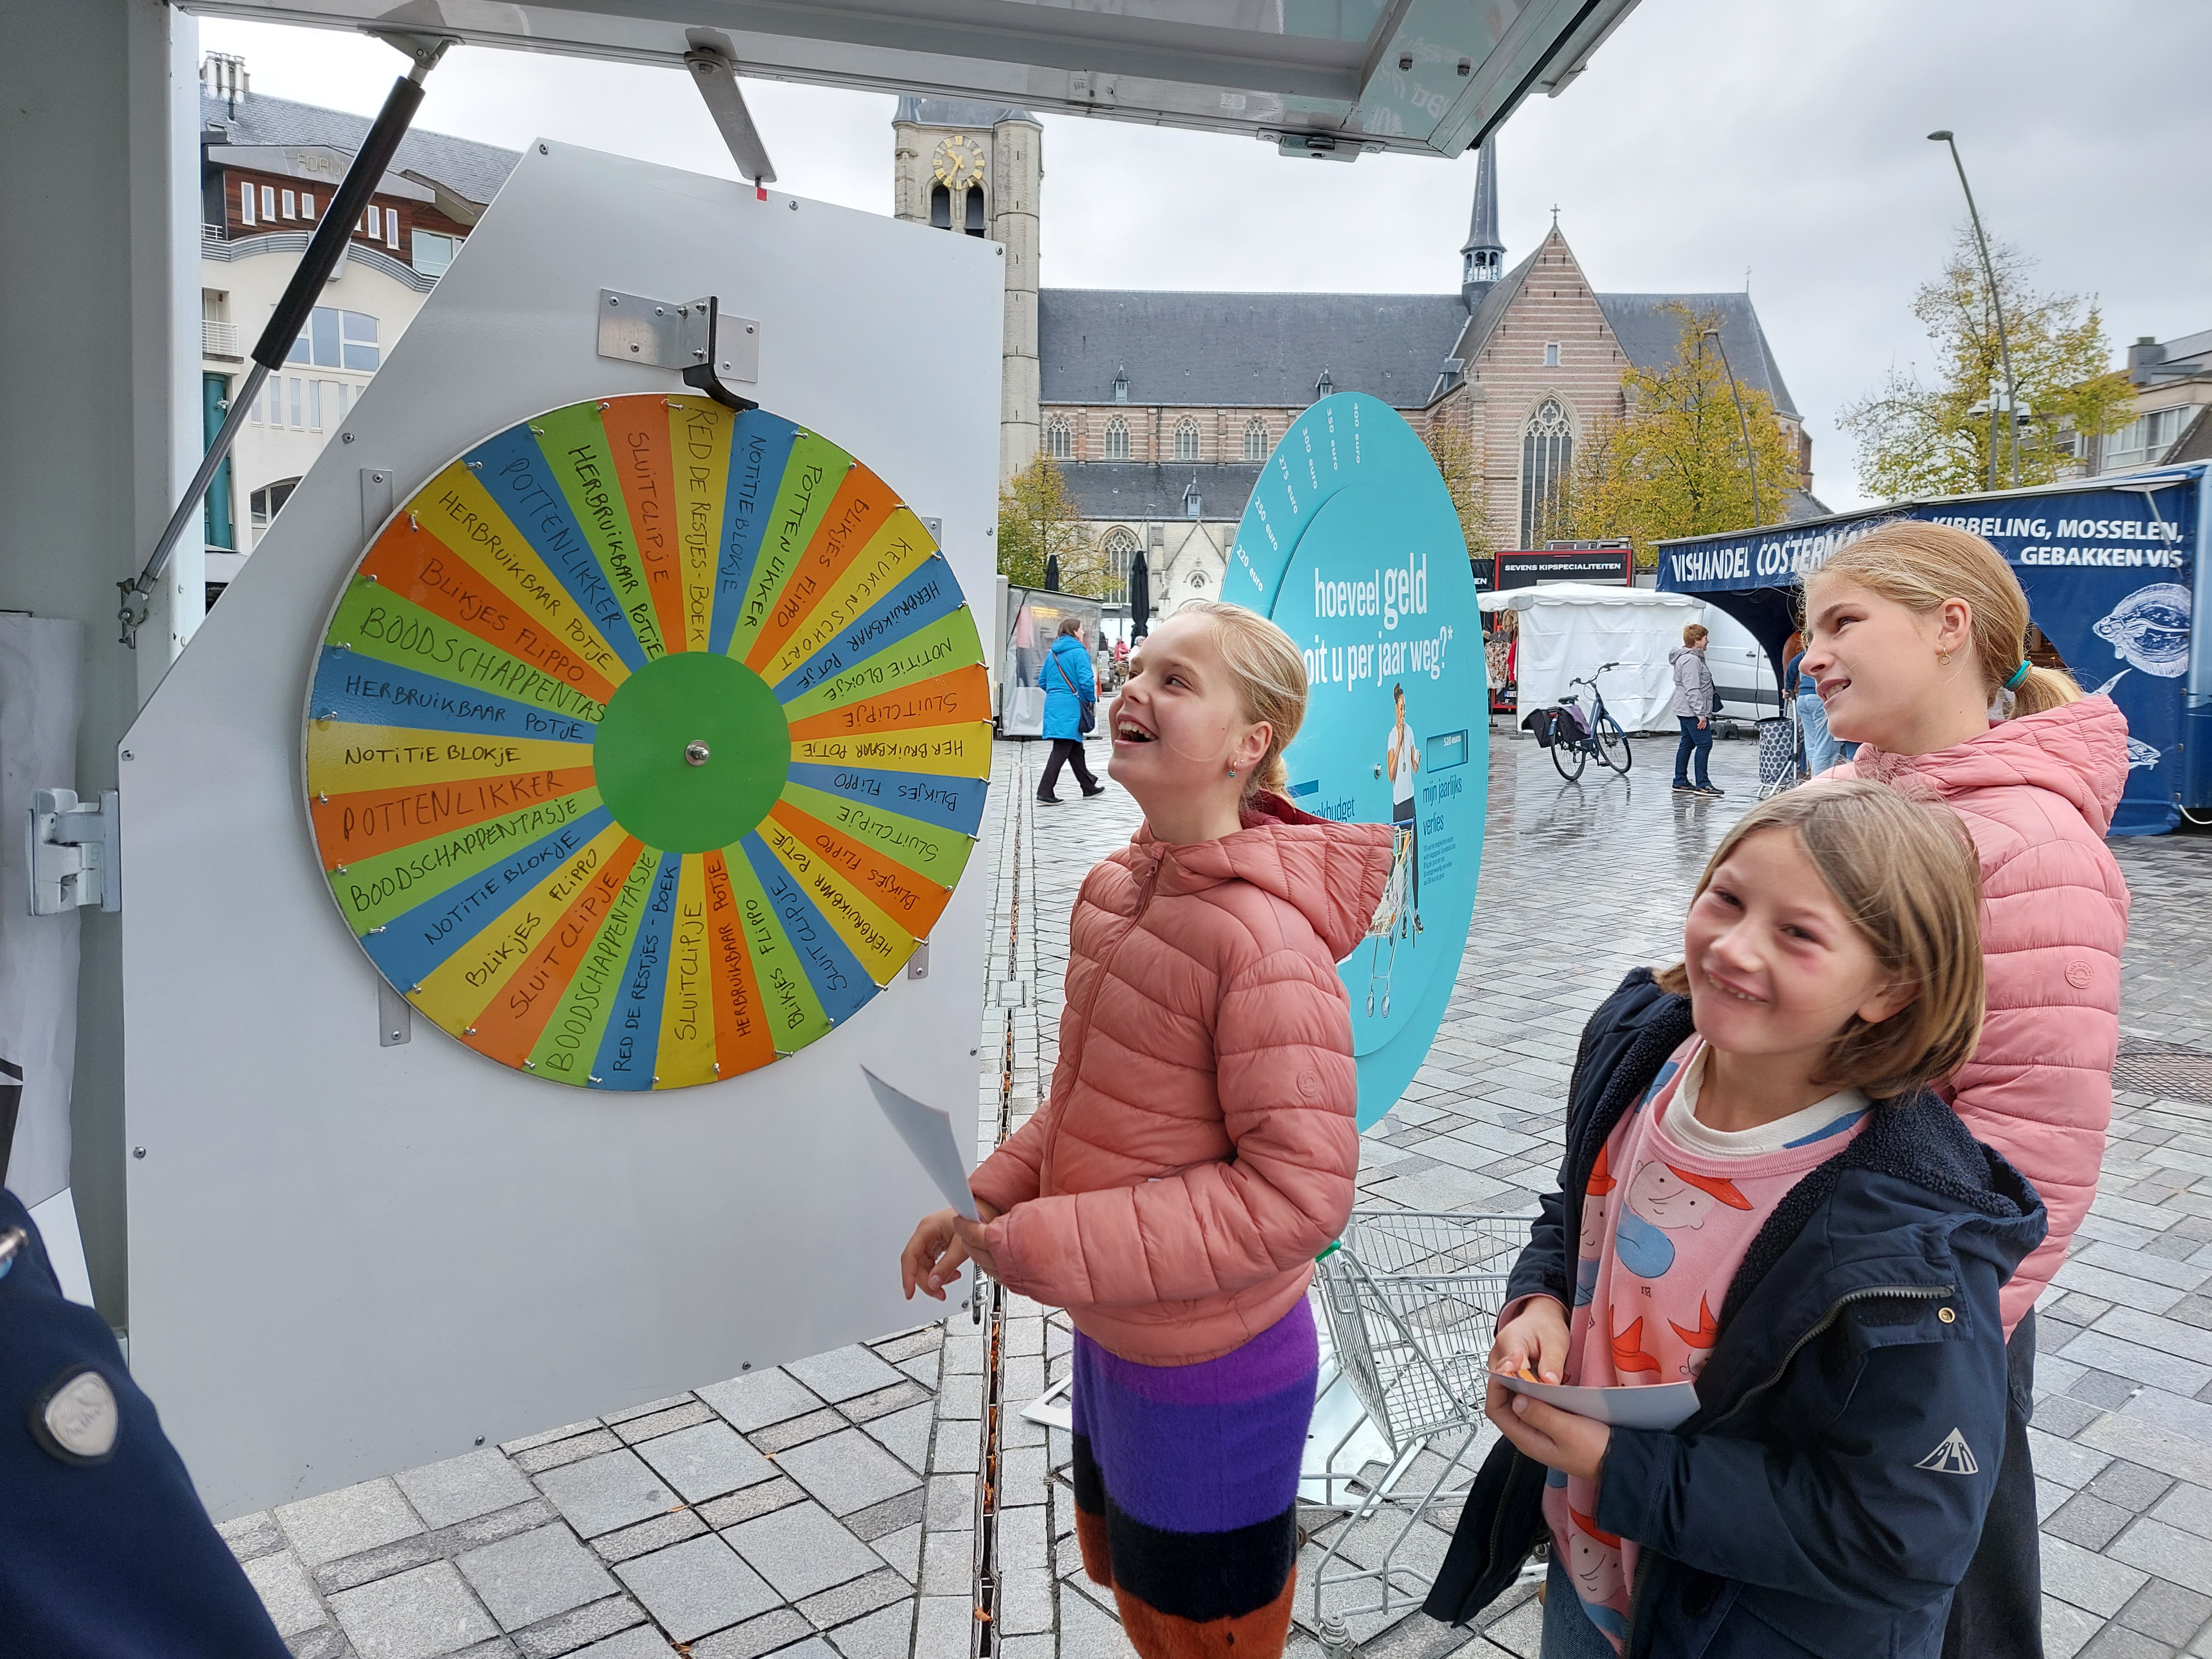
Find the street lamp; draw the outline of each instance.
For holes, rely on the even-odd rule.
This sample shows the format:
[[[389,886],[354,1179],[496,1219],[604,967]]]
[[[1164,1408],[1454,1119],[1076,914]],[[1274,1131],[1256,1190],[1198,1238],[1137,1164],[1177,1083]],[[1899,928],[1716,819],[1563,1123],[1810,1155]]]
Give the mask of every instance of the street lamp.
[[[1718,328],[1704,330],[1700,343],[1701,349],[1704,338],[1711,339],[1719,353],[1739,417],[1744,442],[1752,495],[1754,526],[1764,521],[1756,474],[1755,455],[1739,385],[1733,374]]]
[[[1939,130],[1928,134],[1929,140],[1947,143],[1966,196],[1995,316],[2002,366],[2006,385],[2007,426],[2011,453],[2010,464],[2011,481],[2015,487],[2019,484],[2017,404],[1997,283],[1978,213],[1951,130]],[[1993,491],[1996,486],[1996,466],[1994,414],[1992,410],[1989,485]]]

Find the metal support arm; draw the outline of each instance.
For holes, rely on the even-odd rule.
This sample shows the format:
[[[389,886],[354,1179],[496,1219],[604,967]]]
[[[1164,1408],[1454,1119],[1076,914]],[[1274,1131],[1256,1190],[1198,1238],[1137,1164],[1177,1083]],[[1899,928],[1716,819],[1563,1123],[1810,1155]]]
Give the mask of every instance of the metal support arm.
[[[389,165],[423,97],[422,80],[454,41],[453,37],[371,31],[416,61],[415,70],[395,82],[251,356],[253,365],[244,387],[232,397],[224,422],[209,446],[192,480],[138,575],[117,583],[121,592],[119,643],[135,648],[137,633],[150,614],[150,597],[178,542],[204,496],[269,374],[283,365],[304,327],[325,283],[344,252],[349,235]]]

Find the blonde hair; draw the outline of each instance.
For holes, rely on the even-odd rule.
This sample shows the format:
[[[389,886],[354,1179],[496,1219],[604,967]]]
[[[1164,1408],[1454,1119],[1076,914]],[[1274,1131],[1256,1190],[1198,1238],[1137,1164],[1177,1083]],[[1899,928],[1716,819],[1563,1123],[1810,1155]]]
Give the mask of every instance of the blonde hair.
[[[1705,626],[1693,623],[1685,626],[1682,631],[1682,638],[1685,647],[1692,648],[1710,637],[1709,631]]]
[[[2030,621],[2027,602],[2017,578],[1991,544],[1962,529],[1919,520],[1899,519],[1882,525],[1837,551],[1806,582],[1838,576],[1924,617],[1950,599],[1962,600],[1971,608],[1971,645],[1994,714],[2002,719],[2039,713],[2079,701],[2084,694],[2069,674],[2030,665],[2018,686],[2006,689],[2025,663],[2025,641]]]
[[[1802,787],[1761,804],[1741,818],[1712,854],[1695,890],[1701,896],[1721,864],[1750,836],[1775,830],[1790,832],[1895,986],[1911,991],[1911,1001],[1885,1020],[1870,1024],[1854,1014],[1824,1055],[1815,1083],[1831,1088],[1857,1087],[1876,1099],[1892,1098],[1949,1077],[1972,1054],[1978,1041],[1984,1009],[1984,969],[1979,927],[1981,892],[1978,860],[1964,825],[1947,806],[1908,798],[1886,785],[1852,780]],[[1686,966],[1680,962],[1657,974],[1659,986],[1678,995],[1689,991]]]
[[[1225,601],[1194,601],[1179,608],[1177,615],[1200,615],[1212,619],[1214,641],[1236,688],[1246,720],[1269,725],[1272,737],[1266,753],[1243,780],[1245,799],[1263,789],[1281,794],[1287,787],[1287,772],[1282,756],[1302,725],[1307,702],[1308,684],[1304,659],[1291,638],[1274,623],[1244,607]]]

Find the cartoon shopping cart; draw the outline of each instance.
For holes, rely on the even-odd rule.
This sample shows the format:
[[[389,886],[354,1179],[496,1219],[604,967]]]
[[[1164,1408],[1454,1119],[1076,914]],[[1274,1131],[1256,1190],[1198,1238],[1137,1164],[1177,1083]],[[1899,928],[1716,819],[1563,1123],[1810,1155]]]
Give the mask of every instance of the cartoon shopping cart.
[[[1371,1017],[1378,1012],[1386,1016],[1389,1011],[1391,981],[1398,941],[1412,933],[1414,918],[1409,898],[1414,829],[1411,824],[1394,824],[1394,842],[1391,863],[1382,897],[1369,924],[1365,937],[1370,941],[1370,980],[1366,1010]]]

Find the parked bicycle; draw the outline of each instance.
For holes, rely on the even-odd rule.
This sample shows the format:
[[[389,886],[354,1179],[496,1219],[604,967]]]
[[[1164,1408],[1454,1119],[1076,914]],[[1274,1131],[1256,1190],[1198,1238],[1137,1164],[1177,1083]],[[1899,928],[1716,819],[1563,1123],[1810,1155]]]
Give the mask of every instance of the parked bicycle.
[[[1589,757],[1625,776],[1632,765],[1632,753],[1623,729],[1606,708],[1597,679],[1605,672],[1623,665],[1617,661],[1599,665],[1589,677],[1569,681],[1570,691],[1561,698],[1561,708],[1569,709],[1571,726],[1551,747],[1551,755],[1560,775],[1570,781],[1579,779]],[[1593,706],[1585,717],[1587,727],[1577,734],[1571,728],[1576,716],[1581,714],[1578,698],[1572,687],[1587,686],[1592,691]]]

